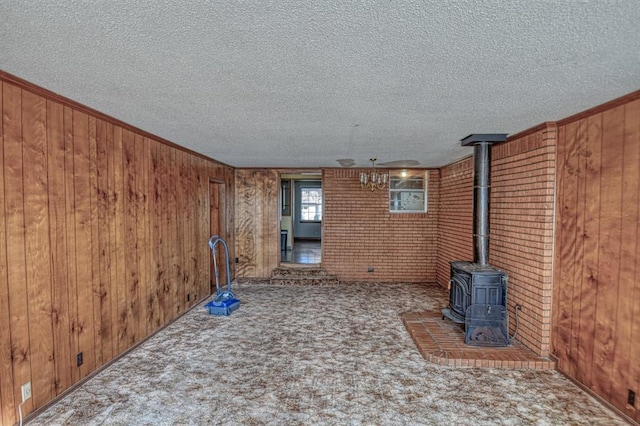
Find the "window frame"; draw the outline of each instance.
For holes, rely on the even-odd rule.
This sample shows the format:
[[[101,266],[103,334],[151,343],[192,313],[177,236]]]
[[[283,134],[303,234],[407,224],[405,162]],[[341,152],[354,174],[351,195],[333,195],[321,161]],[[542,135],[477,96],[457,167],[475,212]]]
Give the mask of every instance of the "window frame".
[[[322,223],[324,213],[323,208],[324,196],[322,187],[314,186],[304,186],[303,183],[300,187],[300,218],[299,223]],[[319,207],[319,211],[320,219],[304,219],[304,214],[303,210],[305,205],[308,206],[314,206]],[[320,199],[319,202],[313,203],[305,203],[304,198],[304,194],[305,190],[319,191],[320,195],[319,194]]]
[[[428,213],[428,172],[425,170],[391,170],[389,174],[389,212],[394,214],[417,213]],[[408,208],[410,209],[402,208],[402,206],[411,206],[416,200],[420,201],[423,205],[422,209]],[[405,187],[397,187],[400,182],[409,182]],[[421,188],[411,185],[421,181]]]

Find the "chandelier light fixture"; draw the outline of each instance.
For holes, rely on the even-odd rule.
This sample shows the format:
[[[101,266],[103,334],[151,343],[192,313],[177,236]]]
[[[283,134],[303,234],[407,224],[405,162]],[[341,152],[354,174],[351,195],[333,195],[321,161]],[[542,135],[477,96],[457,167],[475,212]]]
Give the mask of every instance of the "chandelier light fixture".
[[[361,187],[368,189],[373,192],[377,189],[384,189],[387,185],[389,176],[388,173],[382,172],[378,172],[375,167],[376,158],[369,158],[372,163],[372,169],[368,172],[360,172],[360,179]]]

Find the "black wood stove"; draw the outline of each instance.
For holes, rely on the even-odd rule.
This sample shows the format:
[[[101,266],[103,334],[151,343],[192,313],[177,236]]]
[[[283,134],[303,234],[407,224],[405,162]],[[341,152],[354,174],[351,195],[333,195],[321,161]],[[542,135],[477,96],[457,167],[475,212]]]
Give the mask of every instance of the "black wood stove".
[[[506,134],[473,134],[461,140],[463,146],[474,146],[474,152],[474,221],[473,226],[474,262],[462,261],[451,261],[449,306],[442,310],[443,316],[455,322],[465,324],[465,343],[470,345],[500,347],[509,345],[507,305],[507,274],[488,264],[489,252],[489,219],[491,144],[506,141]]]

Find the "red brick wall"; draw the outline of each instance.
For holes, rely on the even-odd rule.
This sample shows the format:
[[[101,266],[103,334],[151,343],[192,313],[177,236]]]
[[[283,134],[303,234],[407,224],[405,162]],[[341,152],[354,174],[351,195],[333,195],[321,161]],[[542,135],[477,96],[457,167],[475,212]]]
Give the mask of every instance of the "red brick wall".
[[[361,170],[357,169],[328,169],[323,171],[324,204],[322,265],[330,272],[336,274],[342,280],[386,281],[401,282],[435,282],[437,247],[439,176],[438,170],[430,170],[428,176],[428,212],[421,214],[414,213],[402,214],[389,212],[389,190],[371,192],[360,187],[358,176]],[[369,267],[374,267],[374,273],[367,272]]]
[[[545,356],[550,354],[550,338],[552,294],[554,209],[556,142],[556,124],[547,124],[533,132],[493,147],[492,156],[492,177],[490,227],[490,263],[506,272],[509,276],[508,289],[508,310],[510,314],[510,326],[512,333],[515,326],[514,309],[516,304],[522,304],[518,340],[537,353]]]
[[[450,260],[473,260],[472,222],[473,200],[473,157],[467,157],[441,169],[440,180],[440,210],[438,235],[439,243],[439,251],[437,261],[437,281],[441,286],[449,288]]]
[[[508,275],[508,309],[510,317],[510,334],[515,330],[515,304],[523,305],[517,339],[538,354],[549,355],[550,337],[552,284],[556,126],[549,124],[492,148],[491,198],[490,213],[490,264],[504,270]],[[473,160],[469,157],[442,168],[441,175],[439,246],[437,280],[440,285],[448,287],[449,273],[449,262],[453,260],[473,260],[472,230]]]

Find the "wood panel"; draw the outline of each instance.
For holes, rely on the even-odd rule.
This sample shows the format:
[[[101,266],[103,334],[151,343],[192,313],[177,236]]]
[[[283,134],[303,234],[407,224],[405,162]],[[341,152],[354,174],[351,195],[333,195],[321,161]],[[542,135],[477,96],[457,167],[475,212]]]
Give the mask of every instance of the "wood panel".
[[[214,236],[217,235],[226,240],[227,236],[223,229],[224,220],[222,216],[224,213],[224,209],[223,192],[224,188],[222,184],[214,182],[209,182],[209,210],[210,236]],[[213,260],[213,256],[209,261],[210,267],[209,283],[212,292],[215,292],[215,270]],[[218,272],[218,279],[220,283],[225,283],[227,279],[227,273],[226,268],[220,268]],[[217,250],[216,257],[216,261],[217,265],[223,265],[225,260],[221,252]]]
[[[12,346],[10,327],[0,327],[0,422],[3,424],[9,424],[13,423],[13,413],[15,406],[13,387],[12,352],[11,350]],[[11,319],[9,301],[10,290],[8,278],[8,264],[6,239],[7,235],[7,231],[5,219],[5,212],[3,208],[0,212],[0,321],[4,324],[11,324]],[[0,150],[0,205],[6,206],[5,189],[4,150]],[[4,144],[4,133],[5,123],[3,111],[0,111],[0,143]],[[4,84],[0,81],[0,108],[3,103]]]
[[[157,219],[155,199],[154,193],[156,180],[153,156],[157,151],[155,142],[149,138],[145,138],[145,148],[146,168],[145,175],[147,178],[145,185],[145,208],[147,220],[145,229],[146,235],[146,252],[148,257],[145,266],[146,270],[145,273],[148,287],[147,290],[147,313],[148,333],[151,333],[159,328],[161,324],[159,320],[158,311],[158,286],[154,283],[158,283],[156,270],[157,264],[157,256],[158,252],[157,248],[156,229]]]
[[[272,270],[278,266],[279,244],[279,225],[277,221],[278,197],[277,193],[278,175],[275,170],[255,170],[245,169],[236,171],[236,212],[237,212],[235,237],[236,251],[239,261],[236,271],[237,277],[269,277]]]
[[[101,249],[105,251],[106,274],[104,278],[108,283],[109,293],[105,296],[104,305],[101,307],[105,323],[108,323],[109,329],[103,329],[103,333],[108,336],[111,348],[105,355],[105,362],[114,358],[118,354],[117,331],[117,296],[118,282],[117,265],[116,218],[115,163],[115,155],[114,126],[106,121],[104,129],[104,154],[106,161],[102,160],[102,164],[106,163],[106,171],[100,171],[107,176],[103,180],[103,184],[106,184],[104,198],[106,205],[102,206],[106,211],[105,219],[108,225],[103,228],[103,243]]]
[[[83,354],[83,363],[80,367],[80,378],[84,377],[95,370],[96,365],[94,327],[94,312],[92,256],[91,213],[91,201],[92,197],[90,173],[91,173],[89,135],[89,117],[84,113],[73,111],[74,172],[75,236],[76,255],[77,299],[78,310],[77,314],[76,331],[78,338],[78,352]]]
[[[630,363],[628,375],[624,375],[624,368],[618,374],[628,379],[628,388],[636,390],[640,389],[640,345],[640,302],[640,286],[637,278],[640,273],[640,183],[640,166],[640,155],[637,151],[640,145],[640,99],[629,105],[626,110],[625,125],[625,147],[631,147],[625,154],[625,159],[629,154],[628,162],[625,162],[625,176],[630,180],[626,182],[634,182],[625,187],[625,194],[629,194],[628,189],[635,192],[627,202],[634,205],[624,207],[623,213],[630,212],[629,220],[633,219],[633,213],[635,209],[636,227],[636,237],[634,242],[631,238],[625,240],[622,252],[624,256],[632,250],[635,244],[635,259],[634,271],[631,276],[631,266],[625,266],[621,273],[621,279],[628,284],[629,292],[620,292],[620,297],[625,298],[626,302],[633,305],[631,317],[630,333],[631,333],[629,353],[625,361],[625,356],[621,348],[621,355],[618,360],[618,365],[623,365],[626,360]],[[637,400],[635,406],[625,405],[625,409],[628,414],[640,423],[640,404]],[[624,322],[620,322],[620,342],[625,338],[623,327],[628,326],[626,319],[626,312],[622,312]],[[624,388],[614,387],[613,397],[624,397]],[[628,257],[623,257],[631,262],[632,253]],[[619,375],[619,383],[624,383]],[[628,248],[629,252],[624,251]]]
[[[152,213],[150,209],[150,181],[152,180],[150,168],[150,164],[151,146],[152,142],[148,137],[143,137],[142,162],[142,186],[141,188],[143,220],[143,236],[144,240],[143,249],[144,259],[142,267],[142,277],[144,278],[145,298],[142,302],[145,306],[145,338],[155,331],[153,327],[153,316],[152,312],[154,287],[152,279],[153,275],[150,252],[151,252],[151,221]]]
[[[175,182],[176,184],[174,193],[175,201],[175,217],[180,219],[176,221],[175,226],[176,236],[187,236],[189,233],[192,210],[186,211],[184,205],[192,205],[193,201],[191,192],[193,187],[191,172],[187,158],[180,152],[176,152],[175,163],[176,167],[175,172],[181,178]],[[177,286],[176,292],[178,304],[177,309],[181,312],[189,306],[193,291],[190,280],[184,269],[178,267],[175,272],[175,282]],[[177,259],[176,265],[183,265],[186,259],[190,259],[189,246],[190,238],[181,238],[175,254]]]
[[[100,365],[109,361],[113,356],[113,346],[111,317],[112,313],[112,303],[110,240],[111,223],[110,210],[109,177],[110,170],[109,165],[109,159],[110,153],[107,138],[108,127],[106,122],[102,120],[97,120],[96,125],[95,152],[96,202],[92,204],[92,212],[95,208],[94,216],[97,229],[94,236],[94,244],[93,253],[97,261],[97,282],[98,286],[94,296],[95,316],[98,326],[95,330],[97,340],[96,345],[99,350],[98,358]]]
[[[201,158],[193,157],[193,161],[197,163],[197,169],[196,178],[198,183],[197,192],[197,209],[198,215],[194,223],[194,233],[193,242],[195,246],[197,262],[193,267],[196,276],[195,280],[197,293],[195,298],[198,302],[209,294],[209,274],[208,270],[209,260],[209,252],[207,242],[208,238],[203,239],[201,237],[204,231],[208,237],[210,228],[209,205],[208,207],[209,199],[209,180],[206,176],[206,162]]]
[[[576,165],[578,161],[576,142],[577,125],[572,123],[560,130],[561,136],[565,138],[566,142],[558,152],[558,158],[567,172],[558,179],[558,189],[567,194],[559,207],[561,212],[559,232],[575,235],[577,211],[576,206],[576,194],[578,178],[578,170]],[[573,303],[557,304],[556,318],[558,343],[556,353],[559,365],[564,366],[569,374],[575,374],[575,364],[572,360],[571,345],[571,338],[573,315]],[[561,239],[556,248],[561,258],[565,259],[558,271],[557,277],[560,282],[567,282],[574,274],[574,266],[576,239]],[[572,286],[561,286],[559,290],[558,300],[572,300],[574,296]]]
[[[173,242],[178,241],[180,221],[175,219],[178,217],[178,192],[180,188],[179,173],[179,162],[181,158],[181,152],[176,152],[172,150],[168,152],[169,159],[168,161],[169,175],[171,178],[168,186],[169,190],[168,199],[168,215],[167,219],[169,223],[168,230],[168,238],[169,242]],[[170,316],[173,317],[177,315],[181,312],[184,305],[184,298],[181,292],[182,284],[180,273],[179,254],[182,246],[182,242],[177,244],[172,244],[173,249],[168,252],[168,263],[170,289],[169,300],[173,302],[171,307]]]
[[[150,266],[150,282],[157,283],[150,291],[151,302],[150,309],[150,326],[152,330],[158,329],[162,322],[162,313],[160,310],[161,274],[161,255],[161,241],[160,198],[159,193],[161,189],[160,185],[158,144],[150,142],[150,161],[149,165],[150,169],[149,194],[150,224],[149,246]]]
[[[9,289],[9,305],[10,317],[9,326],[11,334],[11,355],[13,375],[13,384],[14,406],[2,408],[15,411],[19,402],[20,389],[21,385],[32,380],[30,358],[27,285],[25,287],[26,272],[24,197],[23,166],[22,133],[22,90],[12,85],[5,84],[3,90],[3,112],[5,199],[7,259],[7,278]],[[33,400],[29,400],[23,407],[26,413],[33,410]],[[11,388],[4,391],[11,392]]]
[[[569,189],[576,192],[570,196],[574,199],[573,207],[576,216],[575,223],[575,236],[585,236],[585,222],[586,216],[585,211],[586,189],[586,163],[587,155],[585,155],[584,149],[579,149],[573,153],[577,157],[577,161],[573,164],[576,168],[577,184],[575,188]],[[577,374],[576,367],[579,356],[580,334],[580,328],[581,322],[580,314],[583,303],[582,284],[574,289],[572,285],[572,307],[573,314],[570,326],[570,333],[571,339],[569,343],[571,358],[570,364],[567,365],[570,374]],[[584,238],[573,238],[575,247],[574,257],[572,262],[573,266],[573,274],[570,278],[571,282],[581,282],[583,273],[585,248]],[[577,121],[576,133],[574,146],[580,148],[580,141],[585,141],[587,137],[588,123],[586,119]],[[562,213],[558,216],[563,217]]]
[[[161,155],[160,160],[162,165],[161,169],[163,173],[163,187],[161,212],[162,230],[162,250],[161,254],[162,264],[162,286],[161,309],[164,314],[163,317],[166,322],[173,314],[172,304],[174,300],[171,294],[171,283],[169,257],[170,251],[169,243],[170,217],[169,203],[170,193],[170,183],[173,178],[169,173],[169,164],[170,160],[169,151],[166,147],[162,146],[160,148]]]
[[[256,248],[255,235],[256,231],[255,216],[255,205],[251,201],[256,199],[258,193],[253,183],[253,177],[248,170],[238,170],[236,173],[236,192],[237,196],[236,205],[236,210],[237,214],[235,238],[236,244],[236,253],[239,260],[237,267],[237,275],[240,277],[253,277],[257,276],[255,254]]]
[[[116,353],[122,353],[128,346],[127,334],[128,316],[128,301],[125,277],[126,277],[126,262],[127,256],[126,237],[125,206],[126,202],[125,197],[125,174],[123,144],[123,129],[118,126],[114,126],[114,149],[113,153],[114,161],[114,175],[115,231],[115,245],[114,252],[116,259],[115,264],[117,280],[117,286],[115,291],[116,303],[115,329],[114,334]]]
[[[147,238],[148,233],[146,229],[147,218],[146,195],[147,191],[146,186],[146,155],[145,138],[141,135],[135,133],[135,146],[133,160],[133,165],[136,171],[134,191],[135,195],[135,210],[136,214],[135,221],[135,252],[137,268],[137,316],[136,320],[137,328],[135,341],[139,341],[148,335],[148,299],[149,287],[147,281],[147,274],[148,268],[146,268],[148,247]]]
[[[66,361],[71,371],[72,383],[78,382],[80,375],[80,371],[76,368],[76,355],[79,351],[78,326],[78,295],[76,266],[77,262],[76,253],[75,203],[74,164],[75,152],[73,126],[73,110],[65,105],[63,111],[63,129],[65,152],[64,154],[65,158],[65,213],[67,248],[66,259],[67,257],[67,270],[68,272],[67,281],[71,347],[69,357]]]
[[[171,281],[169,275],[170,270],[168,261],[169,251],[169,208],[168,204],[169,194],[169,183],[172,178],[169,174],[168,164],[169,160],[168,155],[168,149],[161,144],[158,148],[158,172],[160,177],[159,182],[160,187],[158,195],[158,219],[160,223],[160,237],[159,242],[161,250],[159,252],[159,266],[158,275],[160,279],[159,300],[159,306],[162,322],[167,322],[172,315],[171,305],[172,299],[170,293],[170,285]]]
[[[587,145],[586,152],[588,156],[586,163],[585,174],[586,185],[585,198],[581,203],[585,210],[585,230],[583,236],[576,236],[583,239],[584,252],[583,257],[583,277],[579,285],[581,298],[585,303],[580,306],[580,322],[578,349],[578,364],[576,377],[586,385],[592,387],[593,336],[595,329],[595,303],[591,302],[596,300],[598,277],[598,271],[597,267],[599,254],[598,247],[600,224],[600,206],[598,201],[600,194],[600,181],[599,176],[601,165],[602,129],[602,116],[599,114],[587,119],[588,132],[586,141]],[[575,285],[579,283],[566,282],[561,285]],[[563,239],[575,238],[573,236],[566,234]],[[567,303],[562,300],[558,303]]]
[[[225,184],[224,198],[225,196],[225,210],[224,221],[222,227],[226,236],[229,247],[229,253],[231,257],[231,279],[234,279],[236,272],[236,262],[233,260],[236,252],[235,238],[234,237],[236,220],[235,215],[236,202],[235,181],[235,173],[227,173],[223,181]],[[214,169],[208,174],[211,176],[221,175],[219,171],[223,168],[221,165],[210,164],[209,166]]]
[[[22,96],[23,158],[28,159],[23,166],[24,204],[29,207],[24,210],[26,266],[26,282],[28,298],[29,345],[31,354],[32,395],[34,406],[41,406],[55,395],[55,375],[53,333],[51,317],[52,309],[51,265],[49,235],[46,124],[46,99],[25,91]]]
[[[602,146],[600,178],[600,233],[598,267],[599,277],[597,284],[596,324],[594,338],[593,389],[597,393],[609,400],[611,389],[612,360],[615,355],[613,351],[617,332],[616,315],[619,282],[621,230],[622,180],[622,161],[624,144],[619,142],[623,141],[624,107],[620,106],[602,113],[603,127],[602,141],[606,141]]]
[[[100,367],[103,363],[103,347],[105,343],[102,338],[102,322],[101,307],[103,296],[107,290],[100,276],[100,249],[98,232],[99,228],[98,205],[98,183],[97,160],[97,124],[95,116],[88,116],[89,165],[89,176],[90,190],[89,195],[90,233],[91,237],[90,248],[93,308],[93,333],[95,360],[94,368]]]
[[[127,347],[133,345],[140,335],[138,330],[140,321],[139,279],[137,245],[137,235],[138,195],[136,186],[137,170],[135,158],[135,134],[129,130],[123,129],[123,162],[124,168],[123,172],[124,182],[124,206],[125,236],[124,240],[125,250],[125,294],[126,306],[125,337]]]
[[[560,358],[559,368],[635,420],[640,420],[637,407],[627,404],[628,390],[638,391],[640,384],[639,350],[640,328],[635,324],[640,317],[636,302],[639,294],[638,267],[640,200],[640,100],[633,98],[624,103],[617,102],[606,109],[594,109],[592,114],[569,120],[560,127],[557,152],[563,152],[566,160],[559,162],[558,212],[556,240],[555,276],[558,315],[554,321],[554,354]],[[572,321],[564,321],[562,312],[572,312]]]
[[[0,329],[0,424],[16,424],[22,385],[31,381],[33,396],[21,408],[27,414],[46,404],[83,378],[163,326],[208,294],[209,284],[199,282],[208,275],[208,183],[211,178],[226,182],[226,193],[233,194],[234,170],[155,139],[88,110],[47,98],[45,92],[2,81],[0,88],[0,320],[5,326]],[[181,288],[192,293],[188,304],[179,293]],[[83,353],[83,364],[77,367],[77,353]]]
[[[191,203],[196,207],[188,217],[184,231],[188,237],[182,240],[186,242],[184,255],[186,260],[195,266],[191,269],[194,273],[185,272],[185,280],[186,288],[191,294],[191,301],[187,304],[187,308],[193,305],[198,298],[199,284],[200,275],[198,272],[199,254],[197,236],[198,231],[196,222],[201,223],[206,223],[200,220],[201,214],[200,215],[199,183],[197,177],[198,161],[194,158],[185,158],[186,166],[188,170],[189,180],[192,184],[188,194]]]
[[[614,314],[617,326],[611,379],[613,383],[628,383],[628,389],[623,386],[612,386],[610,400],[615,401],[625,401],[629,389],[640,389],[640,357],[640,345],[638,341],[640,334],[640,327],[634,324],[640,317],[637,312],[634,317],[634,307],[638,308],[640,297],[640,286],[630,287],[629,292],[623,291],[617,291],[617,308]],[[621,158],[622,166],[622,202],[620,219],[622,223],[621,227],[624,233],[637,236],[640,231],[639,223],[640,189],[640,144],[636,142],[640,140],[640,100],[636,100],[626,106],[624,113],[623,153]],[[637,243],[639,239],[635,238],[621,238],[620,251],[619,283],[632,283],[637,281],[638,268]],[[625,412],[631,416],[638,411],[632,407],[625,404]]]

